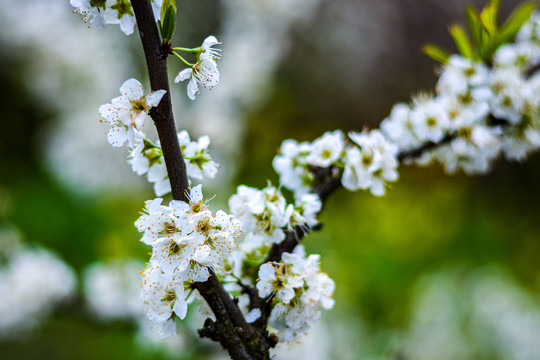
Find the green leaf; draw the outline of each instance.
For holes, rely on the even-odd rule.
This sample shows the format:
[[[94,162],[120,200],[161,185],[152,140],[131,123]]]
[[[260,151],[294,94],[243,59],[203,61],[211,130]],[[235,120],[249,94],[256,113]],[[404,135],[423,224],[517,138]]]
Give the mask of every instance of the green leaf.
[[[496,17],[498,16],[498,14],[500,7],[501,0],[490,0],[488,4],[490,7],[494,8]]]
[[[463,27],[459,25],[452,25],[449,29],[450,34],[453,38],[460,53],[466,58],[474,59],[475,57],[474,51],[471,43]]]
[[[498,9],[494,6],[488,5],[481,11],[480,18],[482,25],[487,32],[492,38],[497,33],[498,23],[498,18],[497,20],[498,13]]]
[[[469,30],[472,35],[473,41],[477,46],[482,43],[482,26],[479,12],[472,6],[467,4],[466,3],[465,8],[466,23]]]
[[[501,27],[498,36],[498,41],[499,45],[506,43],[512,40],[516,35],[519,30],[523,25],[530,17],[533,11],[537,8],[537,4],[534,2],[525,2],[517,7],[510,15],[506,21]]]
[[[173,6],[169,6],[169,7],[166,12],[164,17],[161,29],[162,39],[163,37],[163,42],[169,43],[173,36],[176,28],[176,12]]]
[[[422,47],[422,52],[424,53],[436,61],[437,61],[444,64],[447,63],[450,53],[433,44],[427,44]]]
[[[175,15],[177,11],[176,2],[175,0],[163,0],[161,10],[161,20],[163,23],[166,15],[166,14],[170,7],[171,6],[173,7]]]

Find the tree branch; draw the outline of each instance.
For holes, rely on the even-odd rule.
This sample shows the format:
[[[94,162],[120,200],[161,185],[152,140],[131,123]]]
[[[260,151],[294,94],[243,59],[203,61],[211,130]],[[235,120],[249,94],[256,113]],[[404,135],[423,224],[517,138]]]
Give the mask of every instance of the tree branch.
[[[188,201],[186,190],[188,189],[188,182],[185,163],[180,148],[177,135],[172,108],[167,68],[167,51],[162,45],[153,13],[150,1],[146,0],[133,0],[132,4],[135,15],[144,52],[152,91],[165,90],[167,91],[156,108],[152,109],[151,115],[156,127],[161,144],[171,186],[173,198],[176,200]]]
[[[539,71],[540,71],[540,63],[537,63],[533,65],[528,69],[526,70],[525,75],[527,79],[531,78],[534,75]]]
[[[152,90],[156,91],[162,89],[167,91],[161,100],[159,106],[153,109],[151,114],[157,129],[171,185],[173,199],[188,202],[187,192],[188,182],[185,163],[180,149],[173,115],[167,69],[168,46],[162,45],[151,6],[150,0],[131,0],[133,7],[146,60]],[[209,268],[211,276],[206,282],[193,284],[210,306],[216,318],[215,322],[207,318],[203,328],[199,331],[200,335],[220,342],[232,358],[244,360],[253,359],[268,359],[271,344],[266,331],[256,331],[245,319],[237,305],[226,291],[213,271]]]
[[[397,157],[398,161],[402,162],[402,161],[416,158],[421,156],[425,152],[436,148],[440,146],[451,142],[457,135],[457,133],[448,133],[443,139],[438,142],[427,142],[420,146],[416,148],[409,150],[399,152]]]

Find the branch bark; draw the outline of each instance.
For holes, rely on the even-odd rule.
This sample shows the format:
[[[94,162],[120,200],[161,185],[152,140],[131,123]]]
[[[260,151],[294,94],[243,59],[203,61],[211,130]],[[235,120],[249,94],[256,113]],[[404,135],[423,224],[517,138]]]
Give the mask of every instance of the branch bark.
[[[186,190],[188,189],[188,182],[185,163],[179,145],[173,113],[170,92],[167,68],[167,61],[168,49],[162,45],[151,6],[150,1],[146,0],[133,0],[132,4],[135,15],[144,52],[152,91],[156,91],[162,89],[167,91],[157,107],[152,109],[151,115],[156,127],[160,141],[171,185],[173,198],[176,200],[188,201]]]

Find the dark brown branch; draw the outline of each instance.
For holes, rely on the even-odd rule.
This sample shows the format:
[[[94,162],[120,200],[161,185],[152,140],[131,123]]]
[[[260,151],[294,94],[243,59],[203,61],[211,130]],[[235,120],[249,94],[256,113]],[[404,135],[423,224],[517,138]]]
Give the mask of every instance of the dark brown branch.
[[[187,195],[188,183],[185,164],[178,141],[172,108],[166,63],[169,46],[162,45],[149,0],[132,0],[133,7],[146,60],[152,90],[156,91],[162,89],[167,91],[160,103],[151,113],[157,129],[171,185],[173,198],[178,200],[188,201]],[[203,328],[199,331],[200,335],[220,342],[232,358],[244,360],[253,359],[268,359],[271,343],[266,331],[257,331],[246,321],[237,305],[223,287],[216,275],[210,270],[211,276],[206,282],[193,284],[210,306],[217,321],[207,319]]]
[[[532,77],[534,75],[539,71],[540,71],[540,63],[539,63],[532,65],[525,73],[525,75],[527,79]]]
[[[450,141],[457,137],[457,133],[448,133],[442,140],[438,142],[427,142],[420,146],[416,148],[410,150],[402,151],[398,154],[397,159],[401,162],[405,160],[411,160],[420,156],[425,152],[436,148],[440,146],[452,142]]]
[[[151,87],[152,91],[166,90],[166,93],[161,100],[159,106],[153,109],[151,114],[155,124],[161,144],[171,186],[173,198],[179,200],[188,201],[186,191],[188,184],[185,163],[180,149],[173,115],[167,69],[167,50],[162,45],[151,6],[150,1],[146,0],[133,0],[132,3],[146,60]]]

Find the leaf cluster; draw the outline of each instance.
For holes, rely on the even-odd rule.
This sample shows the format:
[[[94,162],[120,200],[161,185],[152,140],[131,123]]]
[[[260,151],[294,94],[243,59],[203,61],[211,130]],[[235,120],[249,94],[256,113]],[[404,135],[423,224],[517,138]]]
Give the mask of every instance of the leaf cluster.
[[[464,57],[476,61],[481,61],[491,66],[494,54],[499,47],[514,40],[519,30],[530,17],[533,11],[537,8],[537,4],[533,1],[525,2],[516,7],[503,24],[500,24],[498,19],[501,0],[490,0],[480,13],[474,6],[467,4],[465,8],[466,28],[458,24],[454,24],[449,27],[449,32],[453,39],[459,52]],[[439,62],[446,63],[451,53],[433,44],[426,44],[422,49],[424,53]]]

